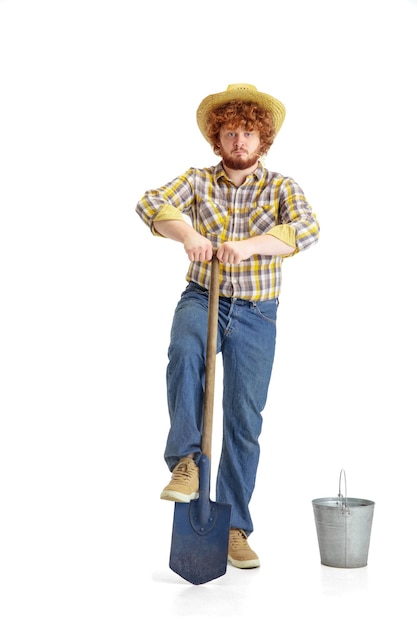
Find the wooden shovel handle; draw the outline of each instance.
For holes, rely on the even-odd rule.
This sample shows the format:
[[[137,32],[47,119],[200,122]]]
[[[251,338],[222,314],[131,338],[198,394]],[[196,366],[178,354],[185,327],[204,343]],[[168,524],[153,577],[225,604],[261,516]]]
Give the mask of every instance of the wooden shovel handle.
[[[216,364],[218,321],[219,287],[219,262],[216,256],[214,255],[211,262],[211,272],[208,311],[208,326],[206,356],[206,373],[204,403],[203,425],[202,438],[202,451],[210,460],[211,456],[212,433],[214,404],[215,368]]]

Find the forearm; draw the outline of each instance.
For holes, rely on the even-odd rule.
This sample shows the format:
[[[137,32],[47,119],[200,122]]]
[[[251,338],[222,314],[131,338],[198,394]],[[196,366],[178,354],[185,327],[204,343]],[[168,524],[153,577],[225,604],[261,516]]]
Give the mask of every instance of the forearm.
[[[236,264],[248,259],[254,255],[275,256],[285,257],[291,254],[295,251],[295,247],[291,246],[272,235],[266,234],[238,241],[227,241],[220,246],[217,252],[217,256],[221,262]]]
[[[188,235],[189,236],[195,232],[191,225],[186,221],[179,219],[169,219],[167,220],[154,220],[153,225],[154,230],[159,234],[164,237],[183,243]]]
[[[211,260],[213,252],[212,244],[207,238],[200,234],[187,222],[180,220],[163,220],[155,221],[153,225],[156,232],[163,236],[183,244],[184,249],[190,261],[207,261]]]
[[[288,244],[274,236],[268,234],[258,235],[247,240],[248,246],[251,251],[250,257],[256,254],[260,255],[273,256],[287,256],[291,254],[295,251],[295,247]]]

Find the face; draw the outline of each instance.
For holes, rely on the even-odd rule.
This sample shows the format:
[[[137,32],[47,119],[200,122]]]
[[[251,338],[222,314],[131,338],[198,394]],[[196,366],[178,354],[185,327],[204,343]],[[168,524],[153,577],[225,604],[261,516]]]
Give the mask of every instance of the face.
[[[245,170],[257,164],[259,157],[260,140],[259,131],[255,130],[249,131],[241,126],[235,129],[231,129],[224,125],[220,128],[220,145],[221,155],[225,166],[235,170]]]

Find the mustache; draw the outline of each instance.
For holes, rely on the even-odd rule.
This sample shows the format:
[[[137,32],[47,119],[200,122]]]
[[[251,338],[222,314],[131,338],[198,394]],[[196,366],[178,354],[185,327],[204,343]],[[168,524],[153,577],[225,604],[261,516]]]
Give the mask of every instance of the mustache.
[[[235,150],[234,149],[233,154],[237,152],[244,152],[246,154],[250,154],[248,150],[244,149],[242,150]],[[253,152],[252,154],[256,155],[256,156],[260,157],[264,156],[262,154],[257,152]]]

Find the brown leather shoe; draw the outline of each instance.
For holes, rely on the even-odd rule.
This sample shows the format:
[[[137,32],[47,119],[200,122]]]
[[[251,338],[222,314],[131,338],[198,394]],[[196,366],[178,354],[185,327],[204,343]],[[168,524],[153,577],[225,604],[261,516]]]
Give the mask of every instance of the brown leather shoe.
[[[249,546],[246,533],[242,529],[231,528],[229,537],[228,558],[229,562],[235,567],[245,569],[260,567],[260,562],[258,556]]]
[[[160,498],[166,500],[187,503],[199,497],[199,470],[193,458],[189,457],[183,457],[173,470],[171,480],[161,493]]]

